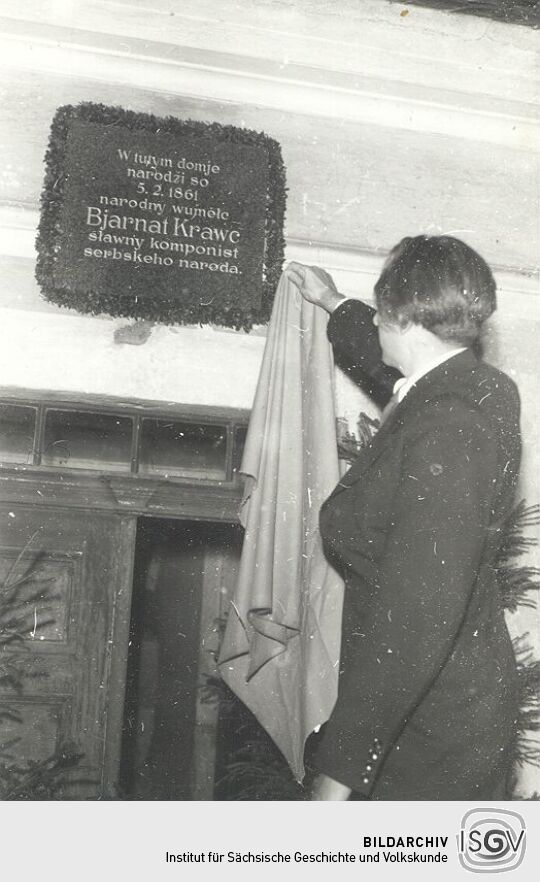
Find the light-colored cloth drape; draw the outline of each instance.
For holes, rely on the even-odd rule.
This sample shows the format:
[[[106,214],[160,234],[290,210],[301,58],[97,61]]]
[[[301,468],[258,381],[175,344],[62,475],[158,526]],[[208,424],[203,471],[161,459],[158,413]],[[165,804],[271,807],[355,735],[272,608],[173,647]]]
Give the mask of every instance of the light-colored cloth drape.
[[[276,294],[261,371],[247,436],[241,470],[247,477],[241,517],[245,532],[238,582],[231,602],[219,662],[222,678],[247,705],[283,753],[298,781],[302,781],[304,744],[308,735],[329,717],[337,696],[343,584],[324,558],[318,528],[319,508],[339,479],[335,420],[333,358],[326,335],[327,313],[303,300],[294,286],[283,276]]]

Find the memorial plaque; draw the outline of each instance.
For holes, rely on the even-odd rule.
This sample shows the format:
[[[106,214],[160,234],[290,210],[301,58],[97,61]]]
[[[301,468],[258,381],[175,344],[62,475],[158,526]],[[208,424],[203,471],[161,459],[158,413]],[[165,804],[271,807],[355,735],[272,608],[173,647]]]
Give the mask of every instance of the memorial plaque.
[[[87,104],[59,109],[52,126],[38,243],[37,277],[46,299],[86,312],[124,315],[166,322],[213,321],[235,327],[246,327],[268,319],[273,294],[283,263],[284,174],[279,145],[268,136],[239,128],[139,115],[119,109]]]

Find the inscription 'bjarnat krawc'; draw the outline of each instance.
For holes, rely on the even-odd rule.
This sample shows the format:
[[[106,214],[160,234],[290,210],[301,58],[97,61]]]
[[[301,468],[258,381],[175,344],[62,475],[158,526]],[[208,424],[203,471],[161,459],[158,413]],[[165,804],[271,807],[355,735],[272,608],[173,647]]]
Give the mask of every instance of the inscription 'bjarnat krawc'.
[[[86,222],[88,226],[97,228],[102,231],[110,229],[132,230],[136,232],[151,233],[178,237],[193,238],[199,236],[204,240],[227,241],[236,244],[240,241],[241,233],[240,229],[222,229],[217,227],[194,225],[178,218],[172,218],[170,224],[168,218],[161,220],[126,215],[112,214],[95,206],[88,206]]]
[[[239,244],[241,240],[241,231],[235,228],[225,229],[213,226],[202,226],[190,223],[177,217],[160,220],[136,216],[113,214],[96,206],[88,206],[86,222],[89,227],[96,227],[88,235],[88,241],[107,245],[126,246],[140,253],[145,245],[152,251],[180,253],[184,256],[179,262],[180,266],[192,269],[226,272],[236,274],[240,272],[237,264],[229,263],[211,264],[193,259],[188,262],[184,259],[190,256],[221,258],[237,260],[239,255]],[[85,248],[84,256],[99,259],[121,260],[142,265],[158,265],[158,262],[153,255],[146,255],[129,252],[121,252],[117,249]],[[184,241],[172,241],[168,238],[157,238],[157,236],[171,236],[185,240],[198,239],[201,244],[194,244]],[[107,232],[112,230],[129,231],[129,235]],[[160,261],[159,265],[170,266],[173,261]],[[143,236],[130,235],[139,232],[157,235]],[[223,247],[225,242],[234,247]],[[206,242],[218,243],[214,245],[203,244]]]

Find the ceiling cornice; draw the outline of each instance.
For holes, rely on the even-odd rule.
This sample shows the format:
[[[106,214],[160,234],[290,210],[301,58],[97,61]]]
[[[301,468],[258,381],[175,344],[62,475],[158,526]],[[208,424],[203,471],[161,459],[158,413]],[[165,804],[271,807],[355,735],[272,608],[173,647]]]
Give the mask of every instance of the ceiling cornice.
[[[294,62],[280,63],[271,59],[194,48],[55,26],[17,21],[11,18],[0,20],[0,64],[11,68],[126,85],[134,88],[236,104],[242,103],[325,118],[360,120],[366,124],[444,135],[503,145],[513,149],[532,151],[540,147],[538,112],[533,103],[415,83]]]

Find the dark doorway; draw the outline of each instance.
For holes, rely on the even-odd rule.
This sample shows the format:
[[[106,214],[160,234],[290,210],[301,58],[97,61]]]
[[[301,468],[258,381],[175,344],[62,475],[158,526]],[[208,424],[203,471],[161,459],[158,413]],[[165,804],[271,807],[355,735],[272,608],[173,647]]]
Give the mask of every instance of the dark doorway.
[[[200,783],[196,779],[201,772],[210,779],[214,761],[215,737],[209,729],[207,708],[201,711],[201,695],[207,673],[211,673],[219,639],[220,622],[235,580],[242,539],[242,529],[232,524],[142,518],[138,519],[121,772],[121,797],[130,799],[188,800],[201,797]],[[207,782],[205,798],[212,798],[212,781]]]

